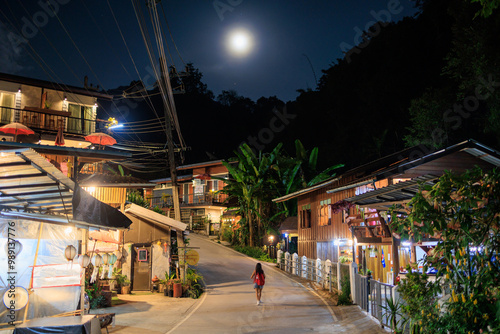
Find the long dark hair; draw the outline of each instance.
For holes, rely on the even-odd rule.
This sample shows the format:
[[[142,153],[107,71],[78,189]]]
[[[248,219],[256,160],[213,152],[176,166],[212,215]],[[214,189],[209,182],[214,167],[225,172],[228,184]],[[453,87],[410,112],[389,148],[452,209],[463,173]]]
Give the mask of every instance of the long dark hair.
[[[262,274],[264,273],[262,267],[261,263],[257,263],[255,269],[256,274]]]

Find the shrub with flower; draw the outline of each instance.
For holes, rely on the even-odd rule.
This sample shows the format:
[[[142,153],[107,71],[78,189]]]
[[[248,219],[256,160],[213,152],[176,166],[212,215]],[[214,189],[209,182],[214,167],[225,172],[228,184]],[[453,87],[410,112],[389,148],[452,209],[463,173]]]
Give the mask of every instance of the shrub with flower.
[[[407,207],[393,208],[391,229],[403,239],[409,239],[417,242],[430,236],[441,240],[424,260],[424,265],[438,270],[435,287],[444,288],[445,296],[438,301],[438,289],[429,289],[429,305],[440,312],[428,312],[426,308],[422,310],[425,314],[406,313],[413,327],[422,333],[461,333],[500,332],[500,201],[500,172],[495,169],[485,174],[479,167],[460,175],[455,175],[447,171],[434,186],[424,185]],[[402,295],[410,305],[418,297],[410,292]],[[407,215],[403,219],[396,214],[406,209]],[[423,279],[425,274],[412,273]],[[428,287],[431,283],[420,283],[416,283]],[[414,282],[419,281],[410,275]]]

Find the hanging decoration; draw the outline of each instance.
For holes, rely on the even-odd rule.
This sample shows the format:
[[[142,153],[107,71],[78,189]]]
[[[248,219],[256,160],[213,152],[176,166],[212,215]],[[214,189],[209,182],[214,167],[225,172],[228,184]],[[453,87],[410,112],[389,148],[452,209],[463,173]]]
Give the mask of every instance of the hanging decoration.
[[[76,248],[72,245],[68,245],[65,250],[65,256],[67,260],[70,264],[70,268],[72,268],[73,261],[77,254]]]
[[[163,244],[163,250],[165,256],[168,252],[168,244],[169,243],[165,242]]]
[[[90,283],[94,283],[96,280],[99,270],[99,266],[101,265],[102,261],[102,257],[98,254],[97,254],[93,256],[91,261],[94,266],[94,268],[91,277]]]
[[[105,278],[108,267],[109,261],[109,254],[106,253],[102,255],[102,265],[101,279],[104,279],[104,276]]]
[[[112,276],[112,270],[113,266],[116,262],[117,260],[117,256],[114,254],[110,254],[109,257],[109,265],[108,274],[108,278],[110,279],[114,278]]]
[[[82,255],[80,255],[78,259],[78,262],[82,268],[87,268],[89,266],[90,262],[90,257],[88,255],[84,254]]]

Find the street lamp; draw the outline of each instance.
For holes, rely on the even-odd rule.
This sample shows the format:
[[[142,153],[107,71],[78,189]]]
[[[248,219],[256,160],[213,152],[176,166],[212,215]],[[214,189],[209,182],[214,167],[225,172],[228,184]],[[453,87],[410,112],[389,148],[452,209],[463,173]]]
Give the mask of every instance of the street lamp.
[[[274,252],[274,247],[273,245],[274,241],[274,237],[273,235],[269,235],[268,237],[269,247],[269,255],[272,259],[273,258],[275,257]]]

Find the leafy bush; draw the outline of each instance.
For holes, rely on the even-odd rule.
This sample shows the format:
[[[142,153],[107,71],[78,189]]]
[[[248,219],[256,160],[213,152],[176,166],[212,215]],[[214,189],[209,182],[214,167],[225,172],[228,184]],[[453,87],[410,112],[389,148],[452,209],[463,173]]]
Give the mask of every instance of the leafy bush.
[[[85,290],[89,299],[90,304],[90,308],[93,309],[101,308],[106,306],[106,300],[104,296],[102,294],[102,290],[97,283],[90,284],[87,280],[86,283],[86,288]]]
[[[187,288],[187,294],[192,298],[196,299],[200,297],[200,296],[203,292],[203,287],[201,283],[203,279],[203,276],[196,271],[195,269],[191,268],[187,268],[186,274]]]
[[[268,254],[258,247],[243,246],[239,246],[237,245],[232,248],[239,252],[264,262],[271,262],[275,263],[277,259],[271,259]]]
[[[349,275],[348,273],[341,276],[341,292],[338,298],[338,305],[350,305],[352,304],[351,293],[351,288]]]
[[[420,190],[406,207],[397,210],[406,210],[408,214],[406,218],[400,218],[396,212],[392,213],[391,229],[403,239],[411,239],[417,242],[425,238],[433,237],[442,240],[428,254],[424,261],[424,266],[432,267],[438,271],[435,284],[427,282],[427,275],[410,272],[405,283],[402,279],[403,297],[407,305],[404,309],[413,327],[417,327],[421,333],[484,333],[489,332],[500,333],[500,265],[498,257],[500,250],[500,171],[496,169],[490,170],[486,173],[477,167],[461,175],[445,172],[435,185],[422,185]],[[438,304],[435,297],[434,285],[439,285],[447,290],[447,295]]]

